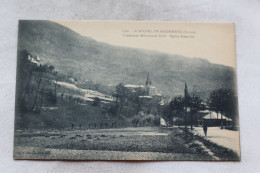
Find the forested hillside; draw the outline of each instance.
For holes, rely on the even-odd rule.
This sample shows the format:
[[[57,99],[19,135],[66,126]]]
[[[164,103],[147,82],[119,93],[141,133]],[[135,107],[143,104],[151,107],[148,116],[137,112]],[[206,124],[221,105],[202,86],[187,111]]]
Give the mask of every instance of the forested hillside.
[[[65,74],[69,77],[73,77],[83,81],[90,81],[96,84],[115,86],[121,82],[125,84],[144,84],[147,73],[149,73],[153,85],[157,87],[164,94],[171,96],[183,94],[184,81],[188,83],[190,90],[195,92],[202,97],[206,98],[212,90],[223,87],[230,88],[234,88],[234,72],[233,68],[221,65],[211,63],[206,60],[198,58],[187,58],[180,55],[173,55],[157,52],[130,48],[113,46],[105,43],[101,43],[87,37],[84,37],[65,27],[53,22],[47,21],[20,21],[19,46],[19,50],[26,49],[33,54],[37,54],[41,59],[43,63],[50,63],[61,73]]]

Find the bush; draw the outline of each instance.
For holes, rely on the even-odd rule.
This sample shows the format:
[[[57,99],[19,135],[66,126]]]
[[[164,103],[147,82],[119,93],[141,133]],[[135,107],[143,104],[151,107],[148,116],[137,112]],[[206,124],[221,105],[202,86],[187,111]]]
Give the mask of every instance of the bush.
[[[159,126],[160,124],[160,117],[156,117],[158,116],[154,117],[153,122],[153,123],[155,126]]]
[[[99,106],[101,102],[101,99],[97,97],[95,97],[93,102],[93,106]]]

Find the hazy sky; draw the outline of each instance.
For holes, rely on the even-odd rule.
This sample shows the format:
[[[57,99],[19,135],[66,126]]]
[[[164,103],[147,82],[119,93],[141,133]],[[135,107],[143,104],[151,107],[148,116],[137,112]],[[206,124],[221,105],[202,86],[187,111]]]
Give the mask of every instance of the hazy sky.
[[[236,66],[235,57],[235,36],[234,25],[226,23],[222,24],[212,23],[185,23],[163,22],[143,22],[111,21],[54,21],[73,30],[84,36],[90,37],[98,41],[108,43],[114,45],[153,50],[173,54],[179,54],[188,57],[204,58],[214,63],[235,67]]]

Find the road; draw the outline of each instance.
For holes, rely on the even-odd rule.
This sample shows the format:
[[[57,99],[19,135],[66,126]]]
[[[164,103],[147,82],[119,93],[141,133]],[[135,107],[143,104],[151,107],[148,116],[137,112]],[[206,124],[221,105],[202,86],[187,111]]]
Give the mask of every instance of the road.
[[[221,129],[218,127],[208,127],[207,136],[204,136],[203,128],[201,127],[195,127],[193,131],[193,133],[203,137],[203,138],[226,148],[230,149],[240,155],[240,151],[239,136],[239,131],[228,130],[226,129]]]

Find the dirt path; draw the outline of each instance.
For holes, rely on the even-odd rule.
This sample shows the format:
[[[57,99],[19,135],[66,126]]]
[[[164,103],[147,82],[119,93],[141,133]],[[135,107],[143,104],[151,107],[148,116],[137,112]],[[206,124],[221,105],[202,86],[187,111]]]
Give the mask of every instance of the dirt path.
[[[239,135],[239,131],[228,130],[226,129],[221,129],[218,127],[209,127],[207,136],[204,136],[203,128],[201,127],[195,127],[193,133],[199,136],[201,136],[205,139],[212,142],[218,144],[216,145],[222,146],[226,148],[230,149],[238,154],[240,154]]]
[[[240,156],[234,151],[221,145],[210,140],[207,139],[209,138],[206,138],[196,133],[197,132],[187,130],[187,132],[186,132],[189,137],[184,138],[189,141],[191,145],[196,145],[196,144],[200,145],[200,149],[201,148],[214,158],[216,159],[214,160],[227,160],[238,161],[240,160]]]

